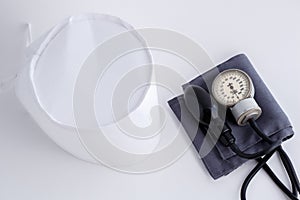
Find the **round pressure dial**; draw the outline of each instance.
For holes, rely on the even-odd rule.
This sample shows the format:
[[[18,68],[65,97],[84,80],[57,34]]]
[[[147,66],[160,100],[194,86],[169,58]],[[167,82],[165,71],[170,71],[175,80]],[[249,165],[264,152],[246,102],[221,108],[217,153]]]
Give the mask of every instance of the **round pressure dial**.
[[[212,85],[212,91],[213,95],[217,102],[218,102],[223,105],[228,106],[232,106],[239,102],[240,101],[249,97],[254,93],[253,85],[251,80],[249,76],[244,72],[240,70],[236,69],[232,69],[221,72],[217,77],[216,77]]]

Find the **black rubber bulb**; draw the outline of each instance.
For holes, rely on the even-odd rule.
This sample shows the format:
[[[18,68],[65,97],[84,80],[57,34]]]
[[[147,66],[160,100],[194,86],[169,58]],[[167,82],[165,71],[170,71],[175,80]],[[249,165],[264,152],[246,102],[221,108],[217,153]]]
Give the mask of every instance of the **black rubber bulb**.
[[[194,86],[190,85],[185,88],[184,93],[184,101],[186,106],[188,110],[192,115],[200,124],[204,125],[204,128],[208,129],[209,124],[212,116],[214,117],[218,117],[217,110],[215,106],[212,106],[211,99],[211,97],[207,91],[201,87],[197,86]],[[223,127],[221,127],[222,131],[221,133],[221,137],[219,137],[220,135],[213,132],[210,134],[213,139],[216,140],[220,139],[220,142],[227,146],[228,146],[235,141],[231,134],[231,130],[229,126],[228,126],[226,122]]]
[[[184,91],[184,98],[185,104],[188,110],[197,121],[202,124],[208,126],[210,121],[211,111],[211,102],[210,95],[202,88],[198,86],[187,86]]]

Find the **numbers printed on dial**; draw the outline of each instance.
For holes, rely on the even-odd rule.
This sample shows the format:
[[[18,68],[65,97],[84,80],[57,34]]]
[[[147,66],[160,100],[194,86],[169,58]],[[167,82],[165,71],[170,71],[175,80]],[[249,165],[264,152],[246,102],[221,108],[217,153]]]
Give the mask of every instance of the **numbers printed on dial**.
[[[248,97],[251,89],[251,83],[249,77],[242,72],[238,70],[229,70],[222,73],[214,80],[213,89],[214,96],[216,100],[224,105],[233,105],[240,101],[240,100],[244,99]]]

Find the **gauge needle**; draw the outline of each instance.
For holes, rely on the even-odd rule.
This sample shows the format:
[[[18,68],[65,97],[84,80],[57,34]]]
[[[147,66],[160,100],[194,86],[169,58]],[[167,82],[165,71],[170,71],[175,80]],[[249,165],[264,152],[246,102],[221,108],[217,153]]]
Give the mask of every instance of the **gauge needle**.
[[[237,99],[240,99],[238,95],[237,94],[238,91],[234,89],[234,86],[232,84],[233,83],[228,84],[228,88],[229,86],[232,91],[230,92],[235,95],[236,95]]]
[[[239,99],[240,99],[237,93],[237,91],[235,94],[238,100]]]

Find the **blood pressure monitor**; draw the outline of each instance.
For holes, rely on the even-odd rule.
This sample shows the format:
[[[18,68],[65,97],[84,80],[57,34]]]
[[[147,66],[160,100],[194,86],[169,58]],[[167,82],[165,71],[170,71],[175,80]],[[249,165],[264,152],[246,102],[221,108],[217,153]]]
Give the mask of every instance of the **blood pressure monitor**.
[[[230,69],[222,72],[214,79],[212,86],[212,94],[214,98],[218,103],[231,109],[232,113],[236,120],[239,125],[245,125],[249,119],[257,119],[261,115],[262,111],[261,109],[255,100],[254,97],[255,90],[251,79],[248,74],[243,71],[236,69]]]

